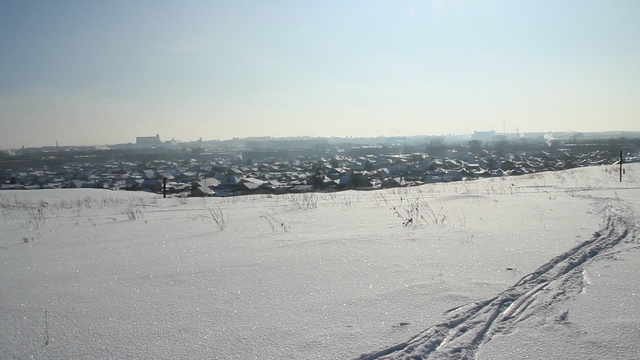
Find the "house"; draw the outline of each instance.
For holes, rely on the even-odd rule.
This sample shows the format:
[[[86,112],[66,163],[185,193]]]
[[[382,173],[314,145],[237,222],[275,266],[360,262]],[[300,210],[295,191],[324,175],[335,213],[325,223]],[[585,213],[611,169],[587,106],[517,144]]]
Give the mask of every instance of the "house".
[[[156,179],[145,179],[140,185],[139,189],[143,191],[148,191],[157,193],[162,191],[163,184],[162,180]]]
[[[408,184],[404,178],[400,177],[389,177],[391,178],[384,179],[381,184],[382,188],[387,188],[400,187],[408,185]]]
[[[313,192],[314,190],[312,185],[303,185],[299,184],[301,185],[296,185],[291,188],[290,191],[290,192],[295,193],[302,193]]]
[[[145,179],[154,179],[158,176],[157,175],[155,170],[147,169],[142,171],[142,174]]]
[[[258,192],[265,183],[264,181],[259,179],[247,177],[240,180],[237,184],[235,188],[238,192],[239,191],[244,194],[253,193]]]
[[[191,189],[190,196],[195,197],[200,197],[215,196],[216,194],[214,190],[208,187],[204,186],[197,186],[197,183],[193,185]]]
[[[220,187],[230,188],[234,188],[239,184],[242,179],[243,178],[237,175],[226,175],[222,180],[219,186]]]
[[[21,184],[2,184],[0,188],[2,190],[20,190],[25,189],[25,186]]]
[[[132,177],[125,180],[125,184],[121,187],[126,190],[139,190],[144,180],[142,179],[137,179]]]
[[[351,188],[353,185],[353,180],[351,175],[342,175],[338,181],[338,186],[343,189],[347,188]]]
[[[195,182],[194,183],[201,187],[215,188],[219,186],[220,186],[221,182],[218,179],[211,177],[207,178],[204,178],[203,180]]]
[[[81,180],[76,180],[72,181],[72,187],[75,188],[98,188],[100,187],[98,183],[96,182],[89,182]]]

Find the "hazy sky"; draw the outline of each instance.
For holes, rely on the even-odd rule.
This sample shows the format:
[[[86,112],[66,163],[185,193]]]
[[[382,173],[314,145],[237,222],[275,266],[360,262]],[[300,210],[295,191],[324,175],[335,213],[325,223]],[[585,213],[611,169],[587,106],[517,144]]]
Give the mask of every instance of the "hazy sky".
[[[475,130],[566,131],[640,130],[640,1],[571,0],[419,1],[341,1],[242,1],[131,1],[1,0],[0,5],[0,147],[93,144],[133,143],[136,136],[160,134],[163,140],[223,139],[253,136],[360,136],[470,133]]]

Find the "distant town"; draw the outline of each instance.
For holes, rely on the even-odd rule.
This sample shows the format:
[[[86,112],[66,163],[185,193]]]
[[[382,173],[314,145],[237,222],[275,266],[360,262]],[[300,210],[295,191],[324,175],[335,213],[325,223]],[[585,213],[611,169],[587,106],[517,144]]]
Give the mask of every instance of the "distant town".
[[[497,133],[493,131],[478,131],[469,135],[354,138],[290,137],[286,138],[261,137],[225,140],[193,141],[162,140],[160,135],[137,137],[133,143],[104,146],[57,146],[13,149],[0,152],[0,186],[1,190],[83,188],[140,191],[185,196],[222,196],[322,191],[367,190],[515,175],[619,163],[621,153],[623,162],[640,162],[640,132],[568,133]]]

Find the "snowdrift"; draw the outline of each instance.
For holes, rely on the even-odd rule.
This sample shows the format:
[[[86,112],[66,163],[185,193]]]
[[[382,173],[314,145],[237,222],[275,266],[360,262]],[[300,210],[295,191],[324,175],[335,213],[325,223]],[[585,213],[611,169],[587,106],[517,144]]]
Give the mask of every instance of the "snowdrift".
[[[0,223],[0,321],[2,358],[48,358],[391,359],[636,358],[640,348],[636,340],[640,327],[639,238],[637,213],[640,205],[640,165],[628,164],[621,184],[615,167],[603,166],[521,176],[365,192],[317,193],[216,198],[167,198],[141,193],[88,190],[1,191],[0,200],[4,221]]]

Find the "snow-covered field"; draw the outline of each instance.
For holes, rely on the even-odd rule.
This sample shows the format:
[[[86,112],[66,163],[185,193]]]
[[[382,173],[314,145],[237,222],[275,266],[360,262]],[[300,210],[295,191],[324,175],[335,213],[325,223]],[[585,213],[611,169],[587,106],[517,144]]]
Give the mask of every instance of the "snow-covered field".
[[[627,164],[624,182],[618,182],[617,168],[609,166],[576,169],[569,171],[375,191],[222,198],[166,198],[144,193],[79,190],[2,191],[0,197],[3,216],[0,226],[0,357],[4,359],[44,358],[299,359],[419,359],[423,358],[534,359],[636,359],[640,351],[640,247],[638,215],[640,207],[640,164]]]

